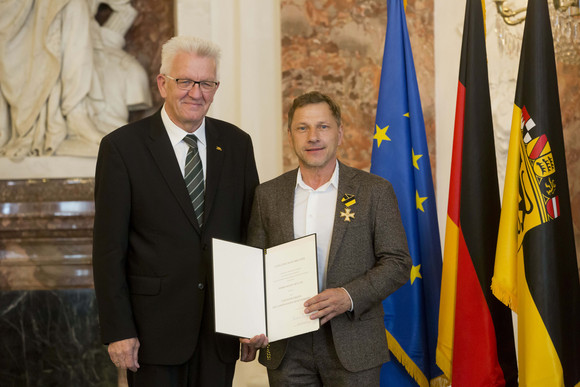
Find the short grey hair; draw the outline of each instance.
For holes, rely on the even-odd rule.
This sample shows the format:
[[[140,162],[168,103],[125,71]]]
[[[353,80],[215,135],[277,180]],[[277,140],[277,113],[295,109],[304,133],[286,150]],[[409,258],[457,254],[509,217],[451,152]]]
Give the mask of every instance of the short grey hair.
[[[214,59],[216,66],[216,76],[219,80],[219,63],[221,55],[221,49],[213,42],[201,38],[190,36],[175,36],[167,41],[162,47],[160,73],[166,75],[170,72],[175,56],[179,53],[191,53],[199,56]]]

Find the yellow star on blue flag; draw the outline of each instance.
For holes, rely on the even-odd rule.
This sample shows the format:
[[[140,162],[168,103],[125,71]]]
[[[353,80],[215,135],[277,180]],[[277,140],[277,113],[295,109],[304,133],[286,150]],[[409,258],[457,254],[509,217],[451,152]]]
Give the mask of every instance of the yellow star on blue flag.
[[[426,212],[425,211],[423,207],[423,202],[427,200],[427,197],[421,197],[418,192],[417,190],[416,193],[416,208],[422,211],[422,212]]]
[[[411,272],[410,275],[411,285],[413,285],[414,281],[418,278],[422,278],[420,271],[421,266],[420,264],[416,266],[412,266]]]
[[[386,133],[389,127],[388,125],[383,128],[380,128],[377,124],[376,126],[376,132],[373,138],[377,140],[377,147],[380,147],[381,143],[383,140],[390,141],[392,140],[386,135]]]
[[[412,158],[413,166],[418,170],[420,169],[418,165],[418,160],[424,155],[418,154],[417,156],[414,152],[414,149],[412,149]]]

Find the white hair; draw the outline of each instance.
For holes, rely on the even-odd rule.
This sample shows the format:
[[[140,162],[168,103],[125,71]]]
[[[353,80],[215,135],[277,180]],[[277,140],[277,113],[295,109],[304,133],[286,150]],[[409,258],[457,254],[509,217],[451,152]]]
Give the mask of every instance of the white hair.
[[[175,36],[167,41],[162,47],[160,73],[166,75],[170,72],[175,56],[181,52],[195,54],[199,56],[213,59],[216,65],[216,77],[218,77],[219,71],[219,63],[221,55],[221,49],[213,42],[201,38],[190,36]]]

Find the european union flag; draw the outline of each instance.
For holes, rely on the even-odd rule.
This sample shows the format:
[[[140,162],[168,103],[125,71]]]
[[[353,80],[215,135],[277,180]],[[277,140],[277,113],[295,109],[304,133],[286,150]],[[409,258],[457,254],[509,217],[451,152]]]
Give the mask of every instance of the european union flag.
[[[434,191],[423,116],[403,4],[403,0],[387,0],[388,20],[376,119],[376,129],[373,142],[371,172],[389,180],[395,189],[413,263],[410,280],[383,302],[385,313],[385,324],[392,361],[385,364],[381,372],[381,380],[385,385],[394,386],[418,385],[428,387],[429,382],[443,374],[434,361],[438,331],[438,319],[442,261]]]

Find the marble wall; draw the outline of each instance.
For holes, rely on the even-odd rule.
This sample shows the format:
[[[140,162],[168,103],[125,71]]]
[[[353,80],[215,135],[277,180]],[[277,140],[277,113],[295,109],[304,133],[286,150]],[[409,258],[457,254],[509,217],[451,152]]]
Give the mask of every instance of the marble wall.
[[[106,348],[100,343],[95,297],[92,288],[91,241],[94,207],[92,199],[93,179],[0,180],[0,338],[0,386],[33,386],[68,385],[112,386],[117,384],[118,372],[108,359]]]
[[[72,290],[0,291],[0,371],[0,386],[113,386],[117,385],[118,376],[117,371],[109,359],[105,347],[100,344],[94,295],[92,289],[70,289]]]
[[[88,288],[92,286],[91,250],[94,207],[93,200],[93,179],[47,179],[45,180],[0,180],[0,290],[49,290],[68,288]]]
[[[580,112],[578,108],[580,104],[580,65],[574,65],[557,63],[558,80],[560,99],[566,154],[567,169],[574,227],[574,231],[576,246],[576,253],[580,268]]]
[[[136,58],[145,68],[148,74],[150,82],[150,89],[153,101],[153,107],[148,111],[144,111],[137,113],[133,113],[130,117],[130,121],[146,116],[155,111],[162,105],[163,101],[159,93],[155,79],[159,71],[161,63],[161,48],[162,44],[174,35],[174,6],[173,1],[155,0],[132,0],[132,5],[137,10],[138,15],[132,27],[126,35],[126,45],[125,50]]]

